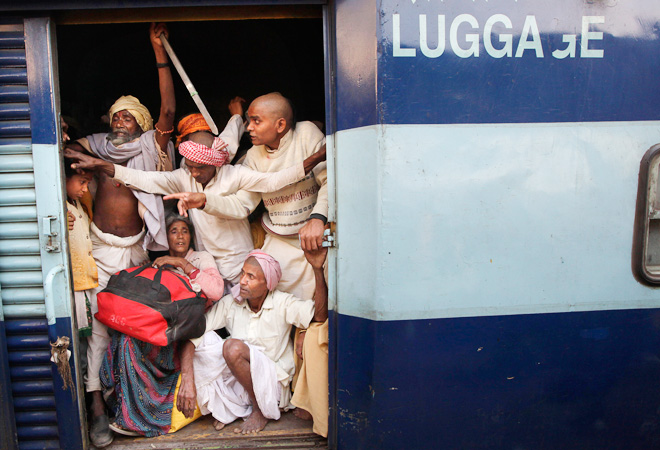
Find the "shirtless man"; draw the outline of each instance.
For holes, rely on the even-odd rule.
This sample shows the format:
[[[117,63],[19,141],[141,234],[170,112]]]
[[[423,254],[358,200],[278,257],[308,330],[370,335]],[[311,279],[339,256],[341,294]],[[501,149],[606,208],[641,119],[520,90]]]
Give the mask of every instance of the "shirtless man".
[[[168,35],[166,26],[152,24],[150,28],[150,38],[156,59],[161,99],[160,115],[154,131],[150,113],[135,97],[123,96],[110,108],[111,129],[109,133],[91,135],[74,143],[68,143],[67,147],[77,151],[94,153],[107,161],[144,170],[172,170],[173,146],[169,139],[173,129],[175,102],[173,82],[166,52],[159,37],[161,33]],[[110,276],[114,273],[148,259],[145,249],[156,250],[167,250],[167,240],[163,220],[164,212],[161,198],[147,194],[138,195],[120,183],[115,182],[103,173],[98,173],[96,179],[97,185],[92,230],[93,254],[99,270],[99,291],[105,287]],[[87,355],[89,363],[85,389],[92,394],[92,418],[90,437],[95,447],[106,447],[113,439],[101,393],[99,370],[108,341],[107,328],[94,318]],[[92,314],[99,310],[96,304],[92,304]]]

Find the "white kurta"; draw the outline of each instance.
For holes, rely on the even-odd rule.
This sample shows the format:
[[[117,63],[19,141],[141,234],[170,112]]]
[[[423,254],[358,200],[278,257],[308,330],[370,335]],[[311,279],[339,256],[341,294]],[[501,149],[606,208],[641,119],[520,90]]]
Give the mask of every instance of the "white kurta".
[[[182,192],[196,192],[206,194],[207,203],[203,210],[197,209],[189,210],[190,217],[196,229],[197,249],[212,253],[222,277],[237,282],[244,262],[253,245],[249,225],[246,219],[252,206],[247,190],[258,192],[274,191],[305,177],[302,160],[285,170],[271,174],[257,172],[240,165],[235,166],[225,165],[216,169],[216,174],[205,187],[196,181],[186,167],[170,172],[142,172],[115,165],[115,179],[122,182],[130,188],[163,195]],[[224,205],[221,213],[213,207],[216,201],[221,201]]]
[[[261,219],[267,234],[262,250],[275,258],[281,264],[282,276],[276,289],[291,293],[301,298],[311,298],[316,287],[312,268],[308,263],[300,246],[298,232],[305,225],[311,214],[319,214],[327,218],[328,212],[327,171],[325,162],[317,165],[307,177],[295,184],[272,193],[261,194],[267,211]],[[295,130],[290,130],[282,138],[278,149],[271,151],[262,145],[253,147],[248,151],[245,161],[246,166],[262,172],[275,172],[289,166],[291,162],[308,157],[319,150],[325,143],[324,135],[313,123],[304,121],[297,123]]]
[[[278,380],[282,386],[279,408],[285,408],[289,406],[291,396],[289,386],[295,371],[293,344],[290,335],[292,327],[307,328],[314,315],[314,300],[301,300],[292,295],[277,290],[269,293],[266,298],[260,311],[256,313],[251,311],[246,300],[240,305],[229,295],[225,296],[206,313],[206,332],[226,327],[232,338],[241,340],[260,349],[269,359],[275,363]],[[192,340],[196,348],[200,345],[202,338]]]

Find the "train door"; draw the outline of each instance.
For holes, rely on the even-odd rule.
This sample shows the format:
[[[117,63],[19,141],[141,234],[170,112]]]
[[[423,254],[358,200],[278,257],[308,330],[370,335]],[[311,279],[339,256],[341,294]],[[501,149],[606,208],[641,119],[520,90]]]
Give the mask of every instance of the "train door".
[[[82,448],[80,405],[73,359],[55,364],[51,362],[51,345],[61,338],[69,338],[71,349],[77,337],[72,334],[70,273],[66,237],[66,222],[64,213],[56,63],[52,23],[47,17],[12,21],[4,20],[0,27],[0,284],[3,305],[0,309],[0,394],[3,449],[26,449]]]
[[[62,11],[52,14],[57,25],[58,77],[62,113],[79,137],[106,130],[100,120],[117,97],[128,94],[134,95],[153,112],[158,111],[159,100],[156,70],[148,38],[148,22],[166,21],[170,30],[170,42],[219,128],[229,119],[226,106],[232,96],[239,95],[250,101],[257,96],[268,92],[279,91],[294,102],[299,120],[314,120],[325,123],[327,136],[332,128],[332,111],[330,100],[330,56],[328,48],[328,20],[321,5],[275,5],[268,7],[240,7],[149,9],[137,11]],[[236,438],[231,431],[222,436],[209,432],[210,420],[201,419],[177,432],[153,439],[131,438],[117,435],[110,448],[138,449],[149,445],[183,447],[221,442],[225,445],[246,446],[245,438],[256,448],[268,448],[289,445],[322,446],[326,441],[312,433],[310,424],[295,429],[287,427],[294,421],[290,412],[287,417],[267,429],[257,437]],[[177,105],[176,120],[197,110],[178,75],[173,71]],[[118,58],[130,66],[130,76],[119,76],[106,65],[109,58]],[[334,289],[334,271],[330,263],[329,276],[331,295]],[[329,135],[329,170],[332,174],[332,141]],[[333,201],[331,192],[329,220],[333,220]]]

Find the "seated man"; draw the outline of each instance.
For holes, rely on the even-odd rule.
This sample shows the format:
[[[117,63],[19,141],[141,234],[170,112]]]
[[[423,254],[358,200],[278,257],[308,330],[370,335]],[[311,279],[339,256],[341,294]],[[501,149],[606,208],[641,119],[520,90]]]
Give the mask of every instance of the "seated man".
[[[318,163],[325,160],[325,152],[321,151],[278,173],[261,173],[242,166],[226,165],[230,153],[223,149],[227,144],[220,138],[214,138],[210,132],[199,131],[189,135],[187,140],[179,145],[178,150],[184,158],[185,167],[169,172],[147,172],[131,169],[67,149],[66,155],[78,161],[74,169],[97,170],[135,190],[161,195],[174,194],[164,198],[177,198],[181,200],[179,210],[182,215],[187,216],[186,210],[190,208],[191,219],[197,231],[197,244],[199,249],[212,253],[222,277],[236,284],[239,280],[241,265],[248,253],[253,249],[250,231],[246,218],[249,212],[239,197],[241,190],[252,190],[258,192],[268,192],[280,189],[303,178]],[[216,202],[222,203],[222,214],[216,207]]]
[[[280,409],[290,409],[290,384],[294,374],[293,344],[290,336],[292,326],[307,328],[311,322],[326,322],[328,315],[327,287],[322,269],[328,249],[323,248],[313,251],[306,251],[305,256],[313,269],[315,280],[314,300],[301,300],[290,294],[275,290],[281,276],[280,264],[268,254],[255,250],[249,254],[243,266],[240,283],[206,313],[206,333],[202,337],[183,344],[181,354],[182,381],[176,406],[187,416],[192,415],[197,401],[203,414],[211,413],[216,420],[214,424],[218,430],[239,417],[247,418],[234,432],[246,434],[261,431],[270,419],[280,419]],[[212,331],[224,327],[230,334],[230,338],[224,341]]]

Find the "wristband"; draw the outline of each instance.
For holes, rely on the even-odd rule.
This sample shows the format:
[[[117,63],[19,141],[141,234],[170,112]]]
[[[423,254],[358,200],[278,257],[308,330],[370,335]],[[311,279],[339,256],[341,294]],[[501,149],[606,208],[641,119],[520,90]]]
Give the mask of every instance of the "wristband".
[[[169,67],[169,63],[167,62],[163,63],[158,63],[156,64],[157,68],[164,68]]]
[[[311,215],[310,213],[309,219],[318,219],[323,221],[324,225],[327,223],[327,219],[324,215],[317,213],[312,213]]]
[[[172,127],[172,129],[164,131],[159,129],[157,125],[157,123],[154,127],[156,131],[162,135],[169,134],[170,134],[174,131],[174,127]]]
[[[196,269],[187,275],[191,279],[196,278],[200,271],[199,269]]]

